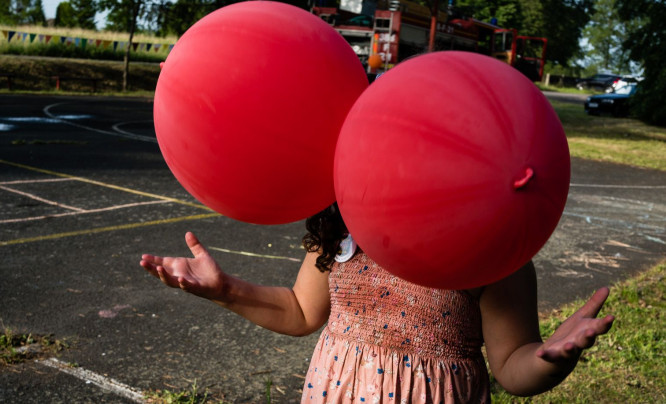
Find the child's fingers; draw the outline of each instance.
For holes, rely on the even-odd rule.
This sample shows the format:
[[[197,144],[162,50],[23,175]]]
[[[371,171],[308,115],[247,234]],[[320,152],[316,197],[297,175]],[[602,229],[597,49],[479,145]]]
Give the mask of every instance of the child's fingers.
[[[168,273],[163,266],[157,266],[156,269],[157,274],[161,281],[168,286],[176,288],[180,287],[177,280]]]
[[[185,278],[181,276],[182,277],[178,277],[178,283],[180,288],[185,291],[189,292],[192,290],[193,284],[190,282]]]
[[[558,348],[542,348],[535,353],[540,358],[548,362],[554,363],[572,359],[577,357],[580,353],[580,349],[572,342],[568,342]]]
[[[546,361],[553,362],[575,358],[580,352],[593,346],[596,342],[596,338],[600,335],[607,333],[610,329],[614,320],[613,316],[609,315],[602,319],[596,320],[587,327],[579,332],[569,341],[565,343],[558,348],[542,348],[535,354]]]
[[[154,275],[157,276],[156,267],[150,262],[145,260],[141,260],[140,262],[140,266],[142,266],[145,270]]]
[[[590,348],[596,342],[596,338],[600,335],[606,334],[610,329],[614,320],[613,316],[610,315],[603,318],[604,319],[597,320],[593,323],[579,335],[578,342],[578,346],[584,349]]]
[[[202,255],[207,255],[208,253],[206,249],[192,232],[187,232],[185,236],[186,242],[192,253],[194,257],[198,257]]]
[[[575,347],[572,343],[570,346],[564,347],[560,349],[547,349],[541,350],[537,352],[537,356],[546,361],[551,363],[555,363],[561,361],[566,360],[574,356],[575,352]]]
[[[587,349],[594,345],[597,336],[597,332],[593,329],[586,329],[577,336],[575,344],[580,350]]]
[[[614,322],[614,316],[608,315],[601,319],[595,320],[591,328],[595,333],[596,336],[600,335],[605,334],[610,330]]]
[[[607,287],[603,287],[595,292],[591,298],[578,310],[577,314],[584,317],[596,317],[600,311],[609,295],[610,291]]]
[[[152,255],[148,254],[143,254],[141,258],[145,261],[149,262],[155,265],[163,265],[164,258],[162,257]]]

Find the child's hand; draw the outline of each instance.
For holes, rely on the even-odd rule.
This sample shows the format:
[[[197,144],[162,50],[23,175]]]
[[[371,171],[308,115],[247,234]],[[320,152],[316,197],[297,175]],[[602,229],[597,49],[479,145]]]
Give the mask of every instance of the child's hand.
[[[579,357],[583,350],[589,348],[594,345],[597,336],[607,333],[610,329],[614,320],[614,316],[610,315],[600,319],[596,318],[609,294],[609,288],[602,288],[595,293],[586,304],[564,322],[542,346],[535,354],[544,360],[560,366],[564,369],[575,367]]]
[[[178,287],[186,291],[207,299],[224,300],[224,283],[225,275],[205,248],[193,234],[188,232],[185,237],[188,246],[195,258],[173,257],[162,257],[144,254],[140,263],[143,268],[153,275],[160,278],[163,283],[171,287]]]

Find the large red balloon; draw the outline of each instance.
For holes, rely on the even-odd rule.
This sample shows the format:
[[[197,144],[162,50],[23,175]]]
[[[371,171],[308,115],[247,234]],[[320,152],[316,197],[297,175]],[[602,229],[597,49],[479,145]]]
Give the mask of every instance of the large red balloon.
[[[340,134],[335,159],[335,190],[341,213],[353,237],[369,256],[393,274],[415,283],[439,288],[458,289],[472,288],[491,283],[509,275],[531,259],[547,241],[559,221],[567,198],[570,175],[570,160],[566,138],[555,112],[536,86],[512,67],[486,56],[471,53],[450,51],[422,55],[407,61],[386,73],[366,90],[351,109]]]
[[[359,59],[345,40],[321,19],[299,8],[282,3],[263,1],[251,1],[227,6],[208,15],[191,27],[179,40],[165,62],[157,84],[154,106],[155,129],[163,156],[178,181],[197,199],[214,210],[238,220],[261,224],[287,223],[305,218],[323,209],[335,200],[333,181],[333,159],[338,134],[349,108],[369,83]]]

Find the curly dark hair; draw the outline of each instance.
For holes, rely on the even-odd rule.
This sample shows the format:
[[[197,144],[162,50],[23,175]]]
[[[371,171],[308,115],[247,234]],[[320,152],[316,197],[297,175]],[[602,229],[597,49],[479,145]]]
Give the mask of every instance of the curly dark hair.
[[[305,223],[307,233],[303,238],[303,245],[308,252],[322,252],[316,261],[316,266],[321,272],[330,271],[334,262],[335,256],[340,253],[340,243],[346,236],[348,232],[340,213],[337,202],[322,211],[307,219]]]

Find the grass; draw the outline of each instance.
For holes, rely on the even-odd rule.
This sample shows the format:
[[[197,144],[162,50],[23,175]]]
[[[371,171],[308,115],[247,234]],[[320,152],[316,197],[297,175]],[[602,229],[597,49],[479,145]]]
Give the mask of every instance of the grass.
[[[27,93],[76,94],[93,92],[92,83],[87,80],[62,80],[60,90],[55,90],[56,84],[54,76],[98,79],[97,92],[101,94],[120,94],[123,71],[123,62],[98,60],[4,55],[0,54],[0,74],[12,75],[12,91],[8,89],[7,78],[0,76],[0,93],[11,93],[16,92]],[[147,96],[152,97],[159,76],[160,68],[158,63],[147,63],[131,62],[129,70],[128,85],[133,95]]]
[[[221,399],[212,398],[207,389],[201,392],[196,380],[194,381],[188,390],[184,391],[157,390],[148,392],[145,396],[147,403],[152,404],[227,404],[229,403]]]
[[[272,379],[268,378],[265,382],[265,395],[266,403],[269,404],[272,402],[271,393],[271,389],[273,384]]]
[[[60,351],[69,347],[68,343],[61,340],[57,340],[53,335],[42,336],[38,335],[17,333],[6,327],[0,336],[0,365],[7,365],[16,364],[34,358],[52,355]]]
[[[589,89],[580,90],[574,87],[564,87],[552,85],[547,86],[537,82],[535,83],[540,90],[544,91],[548,91],[564,93],[581,94],[596,94],[600,93]]]
[[[600,337],[594,347],[584,352],[576,369],[562,384],[549,392],[530,398],[520,398],[506,394],[497,383],[493,385],[493,402],[498,403],[649,403],[666,402],[666,307],[666,261],[635,278],[616,284],[611,290],[611,294],[600,316],[614,314],[616,320],[609,334]],[[545,339],[569,316],[583,304],[582,300],[567,305],[542,319],[541,332]]]
[[[650,126],[634,119],[599,116],[588,116],[581,105],[561,102],[551,101],[564,127],[572,156],[587,159],[610,162],[666,171],[666,128]]]

